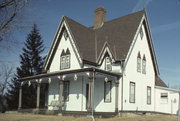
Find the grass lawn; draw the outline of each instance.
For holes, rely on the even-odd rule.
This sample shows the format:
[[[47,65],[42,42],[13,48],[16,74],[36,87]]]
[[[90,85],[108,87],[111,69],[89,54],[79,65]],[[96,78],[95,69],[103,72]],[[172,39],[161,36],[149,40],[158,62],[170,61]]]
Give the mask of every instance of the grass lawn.
[[[57,116],[43,115],[29,114],[13,113],[6,113],[4,114],[0,114],[0,121],[91,121],[93,120],[89,117],[79,117],[63,116]],[[122,117],[106,118],[97,118],[94,120],[99,121],[176,121],[176,116],[162,115],[151,115],[147,116],[136,116]]]

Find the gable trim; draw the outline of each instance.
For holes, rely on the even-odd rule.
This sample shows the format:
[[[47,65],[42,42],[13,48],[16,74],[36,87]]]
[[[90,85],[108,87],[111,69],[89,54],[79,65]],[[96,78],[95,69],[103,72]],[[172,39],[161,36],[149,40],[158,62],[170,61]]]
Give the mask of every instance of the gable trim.
[[[108,43],[106,41],[101,51],[97,61],[98,65],[101,65],[103,61],[105,54],[108,53],[112,60],[115,60],[113,53],[112,55],[112,50],[110,48]]]
[[[62,16],[60,24],[59,23],[58,28],[55,35],[52,44],[51,42],[51,47],[45,60],[45,62],[43,66],[43,70],[48,71],[50,64],[49,66],[50,61],[52,61],[51,57],[53,53],[54,56],[53,52],[54,48],[58,48],[54,46],[57,45],[57,37],[63,36],[62,35],[63,32],[62,31],[63,27],[62,26],[64,20],[64,16],[63,18]]]
[[[65,17],[62,17],[61,21],[59,25],[55,36],[51,45],[51,47],[46,58],[43,68],[43,70],[47,72],[48,71],[49,71],[50,66],[52,62],[54,56],[56,52],[58,46],[60,42],[59,38],[62,38],[63,33],[64,29],[66,29],[69,35],[69,40],[71,44],[73,49],[75,52],[76,58],[77,56],[78,61],[81,65],[82,62],[81,57],[79,54],[78,48],[76,43],[74,41],[74,43],[72,42],[73,38],[72,40],[73,36],[71,31],[70,33],[70,29],[66,21],[65,22]],[[77,49],[74,48],[76,47]]]
[[[145,26],[145,30],[146,32],[145,33],[147,34],[147,38],[149,41],[148,42],[150,46],[151,52],[150,50],[153,61],[153,64],[155,68],[155,72],[157,76],[158,75],[160,74],[157,61],[156,54],[154,47],[154,42],[153,44],[152,38],[151,31],[149,27],[149,24],[146,11],[145,12],[145,16],[144,20],[146,20],[144,22]]]

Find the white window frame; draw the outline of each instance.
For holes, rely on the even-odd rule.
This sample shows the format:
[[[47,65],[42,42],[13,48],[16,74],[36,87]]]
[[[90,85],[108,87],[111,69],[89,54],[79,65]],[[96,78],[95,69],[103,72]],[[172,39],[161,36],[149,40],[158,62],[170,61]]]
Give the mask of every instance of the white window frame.
[[[105,57],[105,70],[108,71],[112,71],[112,68],[111,59],[108,55],[108,57]]]
[[[139,57],[140,52],[139,54],[138,52],[137,61],[137,72],[141,72],[141,57]]]
[[[129,89],[129,102],[131,103],[135,103],[135,82],[130,82]]]
[[[68,55],[66,55],[66,63],[65,61],[66,65],[66,69],[69,69],[70,67],[70,54]]]
[[[104,85],[104,102],[109,103],[111,102],[111,91],[112,85],[112,81],[108,81],[106,82],[105,80]]]
[[[142,63],[142,73],[145,74],[146,74],[146,60],[147,59],[143,58]]]
[[[151,103],[151,87],[149,86],[147,86],[147,104],[150,105]]]
[[[167,104],[168,102],[168,93],[161,93],[160,96],[160,100],[162,101],[159,101],[163,104]]]
[[[68,55],[64,55],[60,56],[61,60],[60,58],[60,70],[67,69],[71,68],[70,67],[70,57],[71,57],[69,53]]]
[[[62,55],[64,56],[61,56],[60,63],[60,68],[61,70],[65,69],[66,61],[66,56]]]

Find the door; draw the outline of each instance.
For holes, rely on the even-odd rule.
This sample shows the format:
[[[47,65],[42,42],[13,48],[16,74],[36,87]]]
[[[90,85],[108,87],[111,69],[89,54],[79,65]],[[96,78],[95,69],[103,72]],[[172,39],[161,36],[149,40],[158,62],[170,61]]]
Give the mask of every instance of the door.
[[[86,84],[86,110],[88,108],[88,104],[89,94],[89,84]]]

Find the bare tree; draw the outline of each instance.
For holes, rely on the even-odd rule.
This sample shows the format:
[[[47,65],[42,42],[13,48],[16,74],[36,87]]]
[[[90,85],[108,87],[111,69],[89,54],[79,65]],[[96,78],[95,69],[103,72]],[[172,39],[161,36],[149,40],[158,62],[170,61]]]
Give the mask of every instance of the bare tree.
[[[9,38],[10,36],[13,32],[15,30],[19,28],[21,28],[21,22],[19,20],[20,16],[21,16],[26,4],[27,4],[27,0],[1,0],[0,3],[0,42],[5,41],[11,41],[13,40]],[[0,47],[2,47],[1,45]]]
[[[10,79],[13,77],[14,73],[13,74],[14,71],[12,65],[8,63],[1,63],[0,66],[0,95],[2,95],[3,96],[5,92],[5,90],[9,84],[10,83]]]

